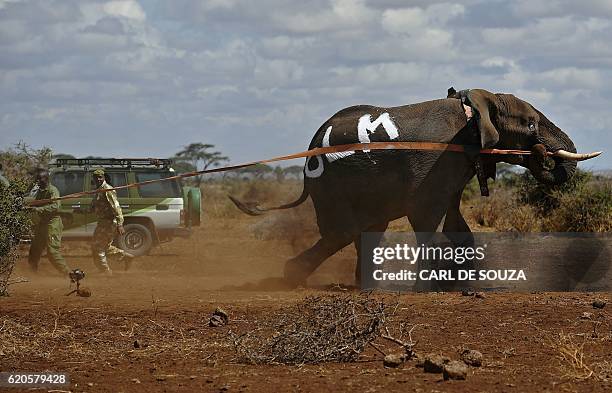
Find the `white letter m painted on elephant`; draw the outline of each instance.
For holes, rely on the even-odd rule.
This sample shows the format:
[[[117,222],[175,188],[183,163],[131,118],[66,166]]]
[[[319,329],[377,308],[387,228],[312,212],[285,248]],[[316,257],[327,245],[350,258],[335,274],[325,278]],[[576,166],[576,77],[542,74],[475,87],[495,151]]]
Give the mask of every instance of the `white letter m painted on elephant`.
[[[390,140],[397,139],[399,136],[398,129],[391,119],[389,113],[385,112],[372,122],[370,114],[366,114],[360,117],[358,123],[358,138],[360,143],[371,143],[370,134],[374,133],[379,126],[382,125]],[[305,170],[305,177],[314,178],[321,176],[324,170],[322,156],[309,157],[306,161]],[[354,154],[354,151],[347,151],[345,152],[330,153],[324,154],[330,163]],[[322,147],[327,147],[331,146],[330,141],[332,126],[329,126],[324,134],[322,142]],[[316,166],[312,169],[308,168],[312,157],[316,159]],[[369,152],[369,150],[362,150],[365,152]]]
[[[395,139],[399,137],[398,129],[391,119],[389,113],[385,112],[372,122],[371,119],[371,115],[367,114],[362,116],[359,120],[358,125],[358,137],[360,143],[371,143],[370,134],[374,133],[377,128],[382,124],[385,131],[391,140]],[[365,153],[370,150],[364,150]]]

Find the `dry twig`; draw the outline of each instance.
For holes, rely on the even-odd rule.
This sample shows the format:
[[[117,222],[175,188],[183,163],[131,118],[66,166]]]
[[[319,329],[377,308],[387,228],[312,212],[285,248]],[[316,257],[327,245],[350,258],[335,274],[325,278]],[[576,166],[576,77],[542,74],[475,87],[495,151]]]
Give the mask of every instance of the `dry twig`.
[[[412,343],[408,343],[392,337],[387,329],[383,330],[389,316],[393,314],[397,307],[392,307],[369,296],[338,295],[308,297],[289,309],[278,312],[259,322],[256,328],[239,335],[231,333],[230,336],[241,361],[258,364],[282,363],[300,365],[334,361],[341,362],[351,362],[356,361],[367,345],[372,345],[380,354],[385,353],[372,342],[381,337],[391,341],[411,351]]]

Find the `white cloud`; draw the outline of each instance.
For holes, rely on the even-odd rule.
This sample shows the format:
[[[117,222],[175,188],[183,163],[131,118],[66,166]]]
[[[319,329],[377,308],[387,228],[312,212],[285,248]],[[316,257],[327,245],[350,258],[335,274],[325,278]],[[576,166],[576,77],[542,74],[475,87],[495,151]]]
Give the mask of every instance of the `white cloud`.
[[[300,33],[318,33],[348,29],[367,29],[367,25],[375,20],[374,15],[365,5],[363,0],[332,0],[331,8],[320,10],[315,7],[306,11],[294,13],[288,12],[283,12],[286,10],[271,10],[270,15],[274,23],[278,26],[291,32]]]
[[[464,14],[465,10],[464,6],[457,4],[442,3],[440,4],[433,4],[426,8],[412,7],[408,8],[390,9],[383,12],[382,17],[382,25],[385,30],[392,33],[409,34],[418,34],[424,29],[441,31],[448,22],[457,17]]]
[[[408,8],[388,10],[385,11],[382,16],[382,25],[385,30],[392,33],[413,33],[418,31],[427,25],[427,17],[423,9],[414,7],[416,8]]]
[[[579,88],[582,90],[597,90],[604,87],[603,80],[600,71],[591,69],[581,69],[574,67],[566,67],[562,68],[556,68],[538,74],[533,77],[534,81],[539,80],[550,85],[550,86],[558,89]]]
[[[136,1],[132,0],[117,0],[115,1],[111,1],[104,4],[103,8],[106,13],[112,16],[123,17],[130,19],[134,19],[140,21],[146,20],[146,15],[141,6]]]

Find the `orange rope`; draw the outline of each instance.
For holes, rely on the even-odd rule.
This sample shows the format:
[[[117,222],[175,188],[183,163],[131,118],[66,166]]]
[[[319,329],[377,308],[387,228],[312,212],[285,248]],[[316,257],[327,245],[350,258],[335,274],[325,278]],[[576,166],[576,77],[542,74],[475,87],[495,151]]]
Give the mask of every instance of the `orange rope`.
[[[316,148],[298,153],[240,164],[216,168],[190,172],[161,179],[150,180],[102,190],[85,191],[62,196],[58,198],[37,200],[29,202],[29,206],[36,206],[43,205],[56,200],[73,199],[102,192],[140,186],[153,183],[196,176],[203,174],[228,171],[255,165],[320,155],[331,153],[337,153],[350,151],[367,150],[417,150],[463,152],[467,151],[465,145],[430,142],[386,142],[356,143]],[[530,155],[532,151],[520,150],[480,149],[479,154],[520,155]]]

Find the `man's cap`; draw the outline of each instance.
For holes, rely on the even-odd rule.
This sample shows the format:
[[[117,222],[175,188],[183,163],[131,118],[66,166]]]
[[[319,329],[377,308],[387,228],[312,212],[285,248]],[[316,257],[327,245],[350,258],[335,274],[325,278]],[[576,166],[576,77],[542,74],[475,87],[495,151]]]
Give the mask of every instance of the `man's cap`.
[[[102,169],[97,169],[93,171],[93,175],[100,176],[104,176],[105,174],[104,170]]]

